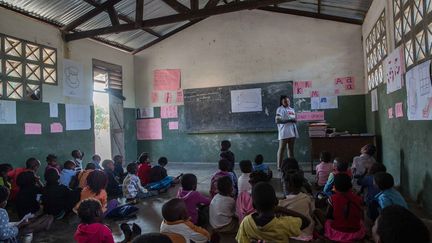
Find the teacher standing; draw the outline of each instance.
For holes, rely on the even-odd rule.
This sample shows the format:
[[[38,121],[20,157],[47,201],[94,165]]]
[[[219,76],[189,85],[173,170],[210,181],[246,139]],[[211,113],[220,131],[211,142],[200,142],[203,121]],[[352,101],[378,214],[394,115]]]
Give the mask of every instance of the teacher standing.
[[[295,110],[290,107],[290,101],[287,95],[282,95],[280,98],[280,106],[276,111],[276,115],[275,119],[278,129],[278,133],[279,147],[277,157],[277,166],[280,170],[282,166],[282,161],[284,158],[283,153],[284,155],[286,148],[287,150],[288,158],[294,158],[294,148],[295,138],[299,137],[297,128],[296,123],[296,119]]]

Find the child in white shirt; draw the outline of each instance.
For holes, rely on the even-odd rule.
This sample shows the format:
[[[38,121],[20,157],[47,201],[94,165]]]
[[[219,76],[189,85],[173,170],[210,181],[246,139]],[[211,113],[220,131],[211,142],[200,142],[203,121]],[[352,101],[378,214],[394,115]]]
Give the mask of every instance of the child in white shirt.
[[[142,188],[141,183],[139,177],[136,175],[138,170],[138,165],[135,163],[131,163],[127,165],[127,168],[128,174],[125,178],[123,182],[122,188],[123,194],[126,198],[127,200],[138,199],[142,199],[153,196],[158,195],[158,191],[149,191],[143,187]]]
[[[230,196],[233,190],[232,185],[232,180],[228,175],[223,177],[219,178],[217,182],[218,194],[215,195],[210,204],[209,217],[210,224],[216,232],[231,233],[237,232],[239,223],[237,218],[235,214],[235,200]]]

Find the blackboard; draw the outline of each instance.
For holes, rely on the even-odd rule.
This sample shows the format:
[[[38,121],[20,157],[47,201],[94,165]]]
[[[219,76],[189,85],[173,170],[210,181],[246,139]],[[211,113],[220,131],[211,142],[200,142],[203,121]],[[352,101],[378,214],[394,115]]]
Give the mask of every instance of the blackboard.
[[[185,122],[182,127],[185,132],[192,133],[232,132],[265,132],[278,130],[274,121],[276,109],[279,107],[279,100],[281,95],[287,95],[292,102],[292,81],[286,81],[284,82],[277,82],[215,87],[194,89],[184,89],[184,96]],[[233,113],[231,110],[231,91],[247,89],[256,89],[261,88],[262,107],[262,111],[246,112]]]

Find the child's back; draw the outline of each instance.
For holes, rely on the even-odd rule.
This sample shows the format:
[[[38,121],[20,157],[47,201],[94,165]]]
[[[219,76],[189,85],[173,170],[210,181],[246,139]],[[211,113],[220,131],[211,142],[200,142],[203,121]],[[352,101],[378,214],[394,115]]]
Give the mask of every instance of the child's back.
[[[35,213],[40,210],[40,205],[37,199],[37,195],[42,193],[42,189],[36,186],[36,179],[33,171],[27,171],[20,174],[17,179],[17,184],[20,188],[20,189],[16,197],[16,206],[18,215],[21,219],[24,216],[29,213]]]
[[[160,157],[158,161],[158,165],[153,166],[150,170],[149,175],[149,182],[151,183],[160,181],[166,177],[167,177],[167,171],[164,167],[166,166],[168,162],[167,158],[163,157]]]
[[[198,222],[199,214],[197,207],[200,205],[207,206],[210,204],[210,199],[204,196],[200,193],[196,191],[197,179],[195,175],[191,174],[184,174],[181,179],[181,183],[182,187],[179,190],[176,197],[182,199],[185,203],[189,217],[191,217],[191,221],[195,224],[199,223]]]
[[[375,183],[380,190],[381,192],[378,193],[375,197],[381,209],[383,209],[388,206],[394,205],[398,205],[404,207],[404,208],[408,208],[407,204],[405,200],[402,196],[394,187],[394,180],[391,174],[384,172],[379,172],[374,175],[374,177]]]
[[[73,177],[76,176],[75,163],[72,161],[67,161],[64,163],[64,167],[60,174],[60,178],[59,180],[60,184],[67,186],[65,187],[70,187],[70,183]]]
[[[238,182],[234,179],[234,175],[230,172],[228,171],[229,169],[229,161],[228,161],[225,159],[221,159],[219,162],[218,167],[219,165],[219,170],[213,175],[211,179],[210,190],[210,198],[212,198],[218,193],[217,184],[217,183],[220,177],[221,178],[227,176],[231,178],[233,187],[233,194],[235,194],[236,193],[235,186],[237,183]]]
[[[331,162],[331,157],[330,153],[323,151],[320,155],[320,161],[321,161],[316,167],[316,171],[317,185],[321,187],[325,185],[328,179],[329,175],[333,170],[333,166]]]
[[[234,153],[230,151],[231,144],[230,141],[226,140],[222,140],[224,141],[221,141],[221,148],[220,159],[225,159],[229,161],[229,172],[234,172],[235,162],[235,157]]]
[[[65,186],[58,183],[59,176],[55,169],[48,169],[45,174],[45,180],[47,181],[47,185],[44,187],[42,195],[42,202],[44,206],[43,208],[45,213],[52,215],[56,217],[61,217],[70,209],[73,204],[69,202],[70,190]]]
[[[210,224],[216,231],[223,232],[235,232],[238,227],[238,220],[235,219],[235,200],[230,196],[233,190],[232,185],[232,181],[229,176],[225,176],[218,179],[217,184],[218,190],[218,194],[215,195],[210,204],[209,214],[210,218],[209,220]]]

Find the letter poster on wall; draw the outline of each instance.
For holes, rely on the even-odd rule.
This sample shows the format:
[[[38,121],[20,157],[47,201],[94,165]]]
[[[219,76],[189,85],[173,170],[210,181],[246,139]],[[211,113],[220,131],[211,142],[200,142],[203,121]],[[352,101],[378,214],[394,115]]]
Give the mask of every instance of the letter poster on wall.
[[[430,66],[431,60],[423,63],[416,66],[407,72],[406,77],[407,104],[407,112],[408,120],[432,120],[432,97],[430,73]]]
[[[387,94],[391,93],[402,88],[403,86],[403,75],[405,72],[405,68],[404,70],[405,65],[404,61],[403,50],[400,46],[391,53],[388,56],[384,61],[384,69],[386,77],[387,89]]]

